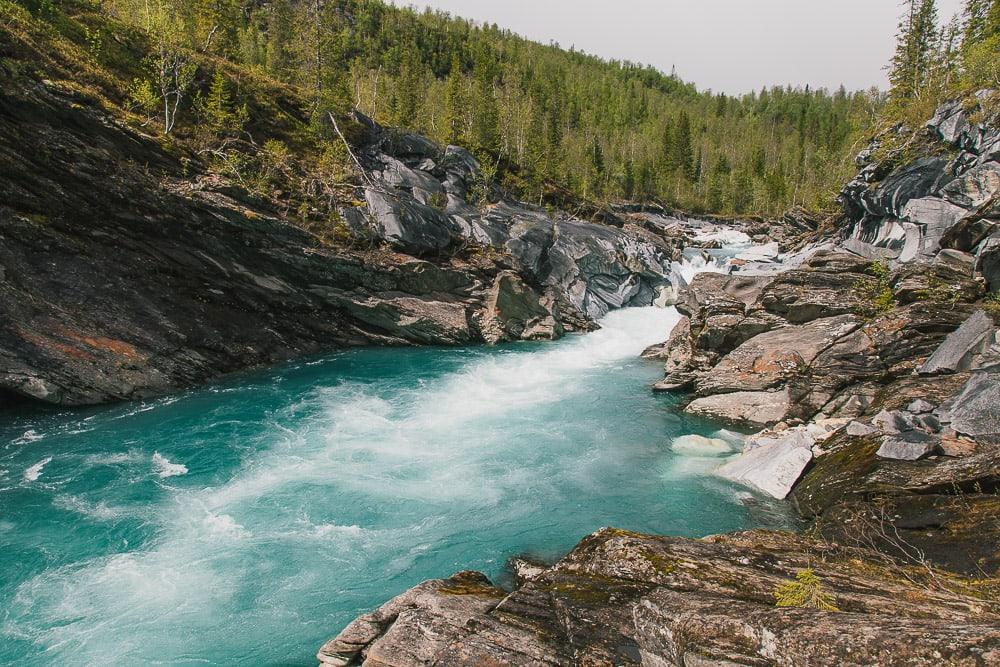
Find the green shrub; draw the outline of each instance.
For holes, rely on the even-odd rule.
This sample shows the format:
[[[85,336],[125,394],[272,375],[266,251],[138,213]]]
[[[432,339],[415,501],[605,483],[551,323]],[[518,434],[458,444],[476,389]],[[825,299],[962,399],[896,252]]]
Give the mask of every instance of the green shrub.
[[[868,268],[868,275],[858,279],[854,284],[853,289],[858,302],[856,309],[857,313],[863,317],[870,318],[893,309],[897,305],[892,289],[891,280],[891,270],[888,264],[882,260],[874,263]]]
[[[437,210],[444,211],[448,203],[448,196],[444,193],[435,193],[430,196],[428,203],[429,205]]]
[[[984,310],[992,317],[995,322],[1000,323],[1000,292],[994,292],[987,296],[984,302]]]
[[[788,607],[811,608],[831,612],[839,611],[835,604],[835,598],[824,591],[821,580],[812,568],[800,571],[796,576],[795,581],[790,581],[778,586],[774,593],[777,607]]]

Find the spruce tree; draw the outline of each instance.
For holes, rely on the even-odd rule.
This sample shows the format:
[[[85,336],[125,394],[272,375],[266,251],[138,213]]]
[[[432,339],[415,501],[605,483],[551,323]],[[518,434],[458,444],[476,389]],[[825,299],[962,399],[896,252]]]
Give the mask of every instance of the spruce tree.
[[[890,76],[891,94],[894,100],[900,103],[917,98],[923,90],[929,75],[938,36],[937,25],[937,12],[935,0],[908,0],[904,16],[900,23],[895,54],[891,62]]]
[[[673,138],[672,147],[673,151],[672,166],[685,178],[690,179],[693,174],[693,152],[690,119],[686,111],[681,111],[677,123],[676,131]]]

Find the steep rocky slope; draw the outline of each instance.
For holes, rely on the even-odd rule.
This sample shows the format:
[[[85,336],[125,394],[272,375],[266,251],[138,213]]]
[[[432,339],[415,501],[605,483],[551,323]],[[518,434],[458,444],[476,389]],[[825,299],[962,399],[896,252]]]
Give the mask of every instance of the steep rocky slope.
[[[858,159],[862,172],[844,191],[845,216],[838,230],[784,257],[781,267],[741,260],[729,274],[699,274],[675,296],[683,317],[665,344],[647,350],[646,357],[664,360],[666,375],[657,390],[691,392],[688,411],[756,430],[740,455],[722,465],[717,474],[779,498],[789,497],[807,524],[802,536],[759,532],[690,540],[643,536],[607,529],[590,536],[553,567],[512,564],[522,575],[514,592],[502,591],[474,572],[424,584],[359,619],[321,649],[318,658],[326,665],[513,664],[791,665],[991,665],[1000,660],[1000,503],[1000,343],[987,290],[996,289],[995,260],[1000,219],[997,214],[999,133],[974,122],[960,105],[947,105],[925,128],[923,155],[872,162],[878,142]]]
[[[19,396],[56,404],[75,405],[138,398],[186,387],[232,371],[346,345],[454,344],[557,338],[567,331],[586,329],[611,308],[651,303],[670,282],[670,264],[680,243],[677,231],[653,215],[619,228],[548,213],[490,192],[493,204],[475,205],[465,201],[471,185],[482,180],[475,160],[461,148],[437,146],[423,137],[390,133],[359,116],[366,130],[355,149],[364,164],[355,198],[341,208],[345,238],[333,245],[288,222],[274,207],[210,173],[192,173],[158,143],[122,125],[86,97],[45,81],[10,76],[0,95],[0,321],[0,402]]]

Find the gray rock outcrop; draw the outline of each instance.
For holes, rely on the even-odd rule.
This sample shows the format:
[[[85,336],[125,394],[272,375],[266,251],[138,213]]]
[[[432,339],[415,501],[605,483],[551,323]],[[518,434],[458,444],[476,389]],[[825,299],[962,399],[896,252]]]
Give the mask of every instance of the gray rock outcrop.
[[[996,327],[993,321],[985,312],[980,310],[975,313],[954,332],[950,334],[924,365],[920,367],[919,373],[927,375],[965,371],[970,369],[975,357],[985,351],[992,342]]]
[[[607,528],[587,538],[557,564],[526,581],[510,594],[491,586],[484,576],[464,572],[448,580],[426,582],[354,622],[322,648],[318,656],[323,665],[340,667],[349,664],[389,667],[420,665],[731,665],[847,665],[890,664],[991,664],[1000,659],[1000,619],[977,598],[961,590],[961,581],[942,591],[928,585],[937,573],[914,570],[902,578],[891,568],[865,565],[874,553],[856,548],[839,547],[789,534],[755,532],[693,540],[646,536]],[[808,568],[820,584],[800,606],[776,607],[776,592]]]
[[[110,121],[102,110],[80,103],[56,87],[40,84],[26,91],[6,91],[0,106],[0,300],[0,405],[15,396],[56,404],[77,405],[143,398],[203,383],[222,374],[346,346],[366,345],[457,344],[557,338],[567,331],[587,330],[613,307],[652,304],[661,288],[672,285],[671,262],[683,240],[679,232],[630,224],[619,228],[558,215],[506,198],[492,187],[488,206],[469,204],[466,196],[481,179],[478,162],[463,148],[440,146],[420,135],[389,132],[358,113],[356,154],[365,171],[328,226],[316,234],[217,176],[192,177],[158,144]],[[62,148],[24,156],[22,147],[40,143]]]
[[[967,252],[977,257],[980,269],[994,262],[995,250],[987,240],[996,230],[1000,217],[996,204],[1000,190],[1000,165],[997,148],[1000,143],[1000,133],[997,129],[970,121],[970,111],[960,102],[952,102],[941,106],[926,126],[931,136],[924,141],[938,144],[945,150],[927,149],[927,153],[937,153],[896,165],[899,154],[891,154],[881,162],[870,161],[884,138],[877,138],[870,149],[859,156],[860,172],[839,197],[847,216],[847,224],[843,231],[845,247],[866,257],[888,259],[904,263],[930,260],[943,248]],[[893,132],[904,132],[906,128],[894,128]]]

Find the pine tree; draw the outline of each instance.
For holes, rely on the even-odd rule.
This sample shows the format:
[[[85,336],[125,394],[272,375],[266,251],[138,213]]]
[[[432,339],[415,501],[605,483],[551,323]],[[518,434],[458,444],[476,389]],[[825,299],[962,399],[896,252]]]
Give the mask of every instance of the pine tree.
[[[750,163],[750,169],[752,174],[758,178],[763,178],[765,175],[767,167],[767,159],[765,149],[761,146],[757,146],[751,154]]]
[[[963,71],[962,75],[965,85],[971,88],[1000,86],[1000,0],[968,0],[964,13],[965,30],[960,51]]]
[[[635,176],[633,163],[631,158],[626,158],[623,167],[621,187],[624,195],[627,199],[633,198],[635,191]]]
[[[661,153],[663,162],[669,170],[674,168],[674,137],[672,127],[668,120],[664,125],[661,136]]]

